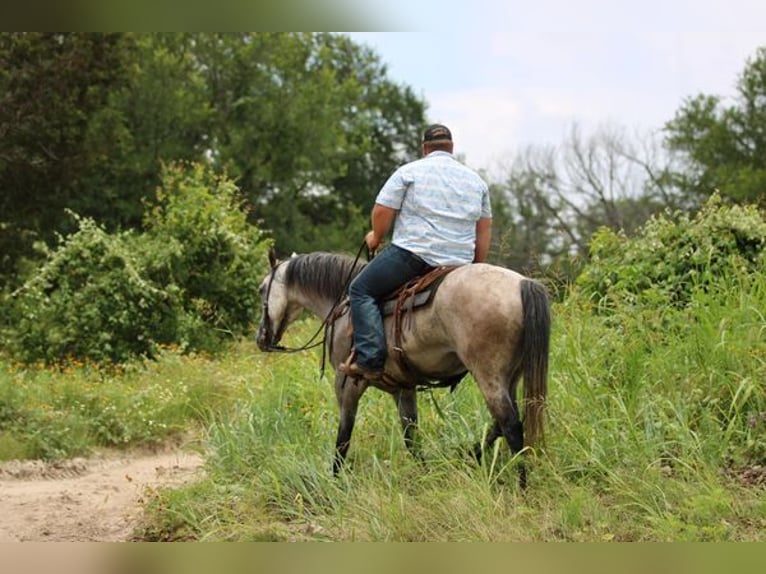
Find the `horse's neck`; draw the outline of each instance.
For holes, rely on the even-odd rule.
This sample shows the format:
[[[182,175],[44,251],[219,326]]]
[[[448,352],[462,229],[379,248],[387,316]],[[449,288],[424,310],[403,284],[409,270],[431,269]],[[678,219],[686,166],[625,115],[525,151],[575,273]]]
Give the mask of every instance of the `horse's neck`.
[[[336,302],[335,300],[320,296],[315,293],[309,293],[301,292],[298,296],[298,300],[303,307],[321,319],[325,319],[333,309]]]

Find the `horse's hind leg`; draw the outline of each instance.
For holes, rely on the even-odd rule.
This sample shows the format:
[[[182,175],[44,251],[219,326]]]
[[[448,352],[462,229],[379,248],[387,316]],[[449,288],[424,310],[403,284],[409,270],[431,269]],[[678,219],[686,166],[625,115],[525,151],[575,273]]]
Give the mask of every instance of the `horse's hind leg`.
[[[482,376],[475,373],[474,375],[481,389],[488,407],[495,421],[494,425],[485,442],[485,447],[489,446],[501,435],[505,438],[513,456],[523,449],[524,440],[523,435],[523,428],[515,396],[516,386],[520,376],[519,372],[515,371],[510,378],[512,384],[508,385],[508,380],[494,376]],[[519,476],[519,483],[522,488],[526,488],[526,467],[521,461],[518,466]]]
[[[415,437],[418,420],[416,391],[413,389],[403,389],[391,394],[396,404],[404,436],[404,441],[405,445],[412,455],[419,459]]]
[[[499,437],[503,435],[501,428],[498,422],[495,421],[492,427],[483,442],[477,442],[473,449],[473,455],[477,462],[481,462],[484,453],[488,451]]]

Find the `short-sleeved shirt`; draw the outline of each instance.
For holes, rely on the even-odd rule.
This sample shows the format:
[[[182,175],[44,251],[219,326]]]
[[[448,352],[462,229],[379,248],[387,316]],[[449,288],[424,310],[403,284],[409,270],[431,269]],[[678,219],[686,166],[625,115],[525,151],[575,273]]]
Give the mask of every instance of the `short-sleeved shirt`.
[[[394,172],[381,189],[376,199],[376,203],[399,211],[395,222],[392,243],[414,253],[431,265],[458,265],[473,262],[476,237],[476,222],[481,218],[491,218],[491,209],[488,186],[484,180],[474,171],[455,159],[452,154],[442,151],[434,151],[425,157],[402,166]]]

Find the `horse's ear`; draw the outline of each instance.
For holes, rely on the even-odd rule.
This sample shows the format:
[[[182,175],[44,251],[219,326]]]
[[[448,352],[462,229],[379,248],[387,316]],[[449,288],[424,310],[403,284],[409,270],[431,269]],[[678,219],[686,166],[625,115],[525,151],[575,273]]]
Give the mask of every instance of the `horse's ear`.
[[[277,265],[277,261],[276,252],[273,246],[269,248],[269,249],[268,255],[270,266],[273,270],[276,265]]]

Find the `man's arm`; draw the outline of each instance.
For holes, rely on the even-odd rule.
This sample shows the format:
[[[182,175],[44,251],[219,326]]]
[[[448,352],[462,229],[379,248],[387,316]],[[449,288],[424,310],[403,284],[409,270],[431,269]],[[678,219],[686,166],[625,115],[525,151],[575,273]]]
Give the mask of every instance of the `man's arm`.
[[[397,213],[395,209],[376,203],[372,209],[371,220],[372,230],[366,234],[365,240],[369,249],[373,251],[377,249],[390,230]]]
[[[476,263],[485,261],[488,254],[491,240],[491,236],[492,218],[480,218],[476,224],[476,237],[474,261]]]

